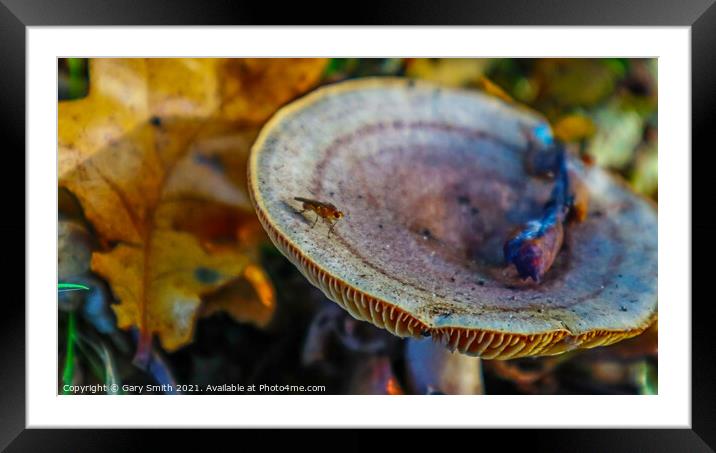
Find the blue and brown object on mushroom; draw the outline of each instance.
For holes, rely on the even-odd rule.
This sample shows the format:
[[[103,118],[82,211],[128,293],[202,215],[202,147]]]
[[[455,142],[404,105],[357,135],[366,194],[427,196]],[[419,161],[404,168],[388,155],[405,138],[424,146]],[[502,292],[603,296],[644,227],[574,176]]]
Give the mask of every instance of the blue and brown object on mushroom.
[[[568,169],[566,155],[567,151],[562,143],[554,141],[544,125],[539,125],[528,137],[528,149],[526,153],[526,164],[530,172],[538,175],[543,174],[554,175],[554,185],[550,198],[544,206],[540,216],[527,222],[513,232],[504,244],[504,255],[506,263],[514,265],[520,277],[524,279],[530,278],[539,284],[545,274],[551,267],[562,246],[565,232],[565,222],[570,219],[581,222],[586,218],[588,199],[587,193],[577,174],[577,169]],[[547,146],[539,146],[539,141]]]

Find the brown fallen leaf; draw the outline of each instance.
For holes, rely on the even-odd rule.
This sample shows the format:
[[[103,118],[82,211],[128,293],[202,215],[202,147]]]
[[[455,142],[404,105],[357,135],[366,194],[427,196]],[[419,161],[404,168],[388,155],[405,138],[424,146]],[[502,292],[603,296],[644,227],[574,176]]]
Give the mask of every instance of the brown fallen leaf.
[[[256,129],[238,130],[236,124],[258,124],[283,104],[312,85],[321,75],[323,60],[300,61],[263,59],[242,63],[232,60],[190,59],[96,59],[90,61],[90,92],[85,99],[59,103],[59,184],[74,194],[103,241],[117,245],[110,251],[93,253],[92,269],[109,282],[120,304],[114,306],[120,328],[138,327],[140,334],[137,361],[145,364],[149,357],[152,335],[157,333],[163,347],[171,352],[190,341],[202,296],[215,292],[245,274],[257,257],[250,251],[258,236],[246,233],[256,221],[245,191],[245,160]]]
[[[150,99],[155,114],[161,116],[215,116],[244,125],[257,126],[266,121],[279,107],[315,86],[319,81],[328,60],[317,58],[276,59],[265,58],[226,59],[195,58],[191,59],[149,59],[151,70],[148,76],[151,86]]]
[[[226,119],[243,122],[250,125],[259,125],[266,121],[279,107],[303,93],[317,84],[328,61],[327,59],[305,58],[283,59],[249,58],[247,59],[232,59],[222,60],[223,64],[219,73],[222,77],[221,82],[221,98],[228,100],[222,106],[221,113]]]

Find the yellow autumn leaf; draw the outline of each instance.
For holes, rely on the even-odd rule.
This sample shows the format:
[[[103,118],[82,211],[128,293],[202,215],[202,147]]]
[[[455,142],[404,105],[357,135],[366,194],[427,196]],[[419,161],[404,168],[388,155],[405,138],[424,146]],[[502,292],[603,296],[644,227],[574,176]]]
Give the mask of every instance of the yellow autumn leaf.
[[[490,59],[475,59],[453,58],[432,59],[424,58],[410,59],[406,68],[406,76],[416,78],[433,81],[444,85],[458,87],[466,86],[475,83],[485,72],[492,62]]]
[[[586,116],[579,114],[571,114],[562,117],[556,121],[553,127],[554,134],[556,138],[564,142],[577,142],[592,137],[596,131],[596,128],[591,119]]]
[[[226,119],[243,122],[252,125],[259,125],[266,121],[279,107],[315,86],[319,81],[328,60],[312,58],[282,59],[249,58],[223,60],[221,71],[220,96],[228,101],[223,104],[221,113]]]
[[[319,82],[328,60],[317,58],[276,59],[264,58],[232,59],[196,59],[148,59],[150,91],[149,96],[154,114],[162,116],[212,116],[249,126],[261,125],[281,106],[314,86]]]
[[[482,76],[478,80],[478,86],[482,91],[491,96],[498,98],[507,103],[515,103],[512,97],[498,85],[493,82],[486,77]]]
[[[154,156],[163,154],[162,142],[169,148],[182,148],[173,140],[191,129],[197,136],[204,134],[194,123],[182,123],[175,126],[180,130],[172,134],[173,125],[164,124],[165,131],[155,137],[166,135],[166,139],[152,141],[153,147],[145,148],[145,160],[135,166],[118,167],[109,175],[118,182],[107,186],[125,203],[126,218],[137,219],[135,212],[144,212],[143,220],[133,220],[132,225],[139,235],[138,241],[124,240],[110,252],[93,254],[92,269],[109,282],[121,304],[113,306],[120,328],[139,327],[141,334],[138,360],[148,353],[151,335],[157,333],[164,348],[171,352],[191,340],[195,315],[204,293],[212,292],[239,276],[253,257],[236,244],[237,231],[242,219],[248,217],[248,202],[245,192],[227,179],[210,155],[203,152],[203,139],[198,137],[184,144],[187,153],[179,158],[169,167],[162,166]],[[119,183],[142,185],[137,175],[148,173],[134,170],[153,166],[161,179],[154,189],[157,193],[146,193],[147,204],[141,204],[141,198],[132,199],[123,193]],[[81,179],[76,181],[80,187],[75,191],[81,203],[87,198],[102,208],[102,200],[97,198],[97,193],[87,192],[97,186],[84,184]],[[91,161],[95,168],[111,168],[112,162],[101,158],[101,152]],[[182,153],[170,152],[176,157]]]
[[[580,106],[584,107],[593,106],[613,93],[618,76],[604,64],[602,59],[588,58],[542,58],[536,60],[532,72],[531,82],[539,89],[538,97],[540,101],[549,100],[550,104],[561,106],[560,110],[570,106]]]
[[[200,295],[216,289],[242,273],[248,258],[235,252],[215,253],[210,254],[203,250],[195,237],[188,233],[161,229],[153,234],[151,246],[120,244],[108,253],[95,253],[92,258],[92,269],[107,280],[122,304],[113,306],[118,320],[118,327],[125,329],[135,326],[141,326],[147,331],[159,333],[164,348],[171,352],[192,339],[196,313],[201,302]],[[141,350],[140,355],[149,351]]]
[[[92,269],[108,281],[120,303],[113,306],[120,328],[137,327],[141,334],[137,356],[140,363],[147,358],[152,336],[157,334],[164,348],[171,351],[191,341],[195,317],[203,297],[244,276],[257,257],[249,248],[256,245],[244,239],[257,223],[245,191],[245,161],[257,127],[237,128],[241,125],[260,123],[286,102],[310,87],[323,71],[323,60],[300,61],[259,59],[244,63],[222,59],[95,59],[90,61],[90,92],[84,99],[59,103],[59,185],[74,193],[89,220],[106,243],[117,244],[112,250],[93,254]],[[243,318],[262,324],[264,319],[251,320],[251,309]]]

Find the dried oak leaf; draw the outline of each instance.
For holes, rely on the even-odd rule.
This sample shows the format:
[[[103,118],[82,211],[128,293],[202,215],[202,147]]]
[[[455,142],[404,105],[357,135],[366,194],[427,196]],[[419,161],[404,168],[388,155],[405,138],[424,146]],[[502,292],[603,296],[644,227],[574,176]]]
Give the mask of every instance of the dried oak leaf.
[[[303,93],[318,83],[327,62],[327,59],[277,59],[250,58],[246,59],[225,59],[221,72],[222,77],[220,86],[222,98],[228,100],[222,107],[221,112],[227,119],[241,121],[254,125],[262,124],[275,112],[277,108]]]
[[[324,63],[301,64],[303,76],[290,60],[252,62],[253,74],[261,74],[262,63],[272,75],[283,65],[290,76],[280,81],[275,77],[252,79],[251,84],[240,82],[257,100],[268,103],[255,107],[261,114],[233,109],[229,114],[224,110],[241,96],[231,72],[235,60],[95,59],[90,62],[90,93],[85,99],[59,103],[59,184],[76,195],[87,217],[103,240],[116,245],[111,251],[92,254],[92,269],[108,281],[121,304],[114,306],[119,328],[139,328],[138,363],[147,363],[152,335],[156,333],[165,349],[172,351],[191,341],[197,311],[204,295],[215,293],[224,286],[246,276],[247,269],[255,260],[255,236],[245,232],[259,230],[245,191],[245,160],[256,129],[237,130],[236,124],[258,122],[318,78]],[[266,312],[255,318],[246,314],[250,321],[265,325]],[[275,93],[261,97],[258,92]],[[229,91],[233,99],[223,98]]]

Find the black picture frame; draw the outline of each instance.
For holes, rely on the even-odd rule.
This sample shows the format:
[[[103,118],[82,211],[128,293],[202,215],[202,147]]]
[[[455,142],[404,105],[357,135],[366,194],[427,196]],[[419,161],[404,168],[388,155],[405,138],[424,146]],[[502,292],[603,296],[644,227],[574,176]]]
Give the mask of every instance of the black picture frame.
[[[25,128],[26,26],[142,25],[287,25],[291,24],[396,25],[460,25],[685,26],[691,28],[692,149],[705,153],[714,148],[716,129],[716,0],[653,1],[585,0],[503,0],[499,2],[442,0],[362,2],[345,7],[335,3],[325,5],[290,2],[156,0],[152,1],[48,0],[0,0],[0,123],[5,151],[2,168],[14,170],[0,178],[3,185],[3,251],[10,257],[3,308],[0,312],[0,343],[2,350],[0,372],[0,447],[9,451],[133,451],[147,444],[137,436],[150,433],[125,430],[53,430],[25,429],[25,326],[24,289],[19,283],[25,271],[25,254],[20,252],[20,235],[27,242],[24,199],[14,196],[21,182],[10,176],[17,175],[25,187],[24,170]],[[526,430],[513,434],[500,430],[481,430],[479,434],[467,433],[472,448],[481,448],[508,439],[511,448],[522,444],[532,450],[565,451],[713,451],[716,447],[716,362],[713,358],[713,304],[709,297],[696,298],[692,282],[692,429],[588,430],[563,429],[546,431]],[[701,214],[698,220],[691,219],[694,248],[703,258],[713,256],[714,242],[708,239],[716,224],[707,218],[709,189],[705,172],[710,171],[708,164],[693,165],[693,158],[701,154],[692,152],[692,214]],[[293,432],[288,436],[260,436],[262,445],[289,437],[292,443],[354,450],[370,448],[380,441],[365,433],[334,430],[317,442],[316,433]],[[386,438],[427,450],[432,438],[445,446],[446,438],[441,435],[406,433]],[[704,282],[713,267],[692,260],[692,281]],[[186,443],[200,439],[193,432],[173,431],[170,436],[173,443]],[[213,442],[222,443],[215,435],[232,436],[231,445],[248,440],[226,432],[211,435]],[[54,165],[54,153],[48,149],[47,165]],[[688,300],[664,300],[660,303],[688,304]],[[690,150],[666,150],[685,153]]]

